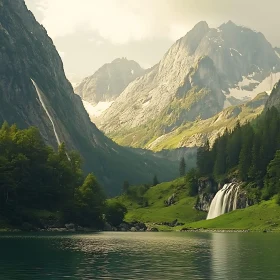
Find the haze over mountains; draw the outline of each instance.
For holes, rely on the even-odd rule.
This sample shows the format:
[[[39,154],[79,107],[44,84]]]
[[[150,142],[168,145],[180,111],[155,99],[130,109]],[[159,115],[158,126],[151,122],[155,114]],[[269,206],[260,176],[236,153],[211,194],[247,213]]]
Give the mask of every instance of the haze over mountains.
[[[102,134],[90,120],[84,108],[80,97],[74,94],[72,86],[65,76],[62,62],[56,49],[43,26],[37,23],[32,13],[27,9],[23,0],[0,0],[0,40],[1,44],[0,57],[0,122],[8,121],[9,125],[15,123],[21,128],[32,126],[38,127],[46,143],[56,148],[60,143],[65,142],[67,148],[76,150],[83,156],[85,169],[88,173],[93,171],[108,192],[116,194],[120,191],[123,181],[128,180],[132,183],[142,183],[151,181],[156,173],[163,181],[176,176],[177,172],[177,163],[152,154],[140,155],[138,151],[134,151],[119,146]]]
[[[280,78],[280,60],[278,50],[273,48],[262,33],[257,32],[229,21],[218,28],[210,28],[206,22],[200,22],[189,32],[172,46],[159,63],[148,72],[131,82],[109,108],[97,118],[96,122],[101,129],[119,143],[140,147],[148,147],[152,142],[189,122],[208,119],[230,106],[244,103],[252,99],[262,92],[270,92],[274,83]]]
[[[185,36],[177,41],[158,64],[146,71],[141,68],[137,62],[124,59],[118,59],[100,68],[95,74],[85,79],[75,90],[91,107],[103,103],[109,105],[103,114],[101,109],[95,116],[99,127],[112,138],[122,145],[153,149],[159,151],[165,148],[194,147],[203,144],[203,140],[216,135],[226,127],[225,123],[233,118],[252,119],[262,111],[267,96],[256,97],[258,93],[265,91],[270,92],[272,85],[279,78],[280,66],[279,50],[272,47],[262,34],[230,22],[222,25],[218,28],[209,28],[206,22],[200,22]],[[133,183],[149,182],[156,173],[163,181],[177,176],[177,164],[175,160],[186,153],[180,150],[155,154],[146,151],[129,149],[119,146],[108,138],[91,122],[80,97],[74,94],[72,86],[65,77],[62,61],[44,27],[38,24],[31,12],[27,10],[23,0],[0,0],[1,9],[0,26],[1,51],[0,108],[0,120],[18,124],[22,128],[30,126],[38,127],[46,143],[54,147],[65,141],[68,149],[77,150],[84,157],[86,171],[93,171],[103,185],[115,193],[119,192],[124,179]],[[186,138],[186,132],[192,127],[199,127],[207,125],[216,129],[206,133],[200,129]],[[256,98],[253,102],[254,106],[248,105],[251,98]],[[232,104],[236,107],[226,108]],[[246,105],[238,105],[247,101]]]
[[[132,60],[129,60],[125,58],[120,58],[104,65],[96,72],[91,76],[84,79],[75,89],[75,93],[80,95],[88,112],[92,116],[98,116],[111,105],[113,101],[117,98],[126,87],[131,82],[144,73],[144,71],[138,63]]]

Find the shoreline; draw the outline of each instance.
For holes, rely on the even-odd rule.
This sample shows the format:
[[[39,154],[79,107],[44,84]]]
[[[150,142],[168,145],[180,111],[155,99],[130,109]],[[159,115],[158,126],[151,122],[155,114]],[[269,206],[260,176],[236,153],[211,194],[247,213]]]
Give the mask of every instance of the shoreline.
[[[266,229],[262,230],[246,229],[217,229],[195,228],[191,228],[175,229],[165,230],[149,231],[151,230],[143,231],[123,231],[119,230],[115,231],[101,230],[92,229],[76,230],[71,230],[64,228],[43,229],[33,230],[27,231],[29,230],[15,229],[10,229],[6,228],[4,229],[0,229],[0,234],[9,233],[75,233],[79,234],[100,233],[108,233],[106,232],[115,233],[145,233],[154,232],[152,233],[159,232],[171,232],[177,232],[184,233],[182,232],[201,233],[280,233],[280,230],[274,230]]]

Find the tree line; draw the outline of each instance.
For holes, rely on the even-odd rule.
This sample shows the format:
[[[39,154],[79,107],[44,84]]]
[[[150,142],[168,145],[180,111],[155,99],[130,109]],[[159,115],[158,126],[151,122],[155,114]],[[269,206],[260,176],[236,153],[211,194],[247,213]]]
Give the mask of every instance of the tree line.
[[[54,213],[59,212],[63,223],[73,222],[83,226],[101,228],[106,218],[110,222],[115,223],[109,219],[114,219],[117,213],[122,209],[120,216],[123,218],[125,211],[121,205],[111,204],[106,203],[106,197],[102,188],[93,174],[85,176],[82,171],[82,160],[78,153],[74,152],[66,152],[65,143],[60,144],[57,152],[52,148],[45,144],[37,128],[33,127],[22,130],[15,125],[10,126],[5,121],[0,130],[0,217],[4,218],[12,225],[19,226],[28,219],[25,214],[28,210],[32,209],[34,213],[39,210],[46,210]]]
[[[244,182],[250,183],[256,188],[261,199],[268,199],[280,192],[280,112],[274,107],[266,111],[254,121],[243,126],[238,123],[232,131],[228,131],[216,140],[211,149],[207,141],[206,145],[198,150],[197,159],[197,167],[199,176],[212,176],[219,182],[230,175],[235,176]]]

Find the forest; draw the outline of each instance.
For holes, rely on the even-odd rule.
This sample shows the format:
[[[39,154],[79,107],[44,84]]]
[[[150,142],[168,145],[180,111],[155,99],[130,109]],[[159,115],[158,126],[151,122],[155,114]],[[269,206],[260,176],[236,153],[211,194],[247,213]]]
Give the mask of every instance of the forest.
[[[270,109],[268,109],[254,121],[243,126],[238,123],[232,131],[228,131],[217,139],[212,148],[207,144],[198,150],[197,159],[197,167],[199,176],[209,176],[220,182],[230,177],[235,177],[242,181],[247,183],[255,194],[257,200],[265,200],[269,199],[275,195],[280,193],[280,129],[280,113],[274,106]]]
[[[88,227],[92,227],[97,229],[102,228],[106,218],[109,222],[114,223],[113,219],[122,220],[126,210],[120,205],[107,205],[105,193],[93,174],[84,175],[82,169],[82,160],[78,153],[66,151],[64,142],[60,145],[57,152],[52,148],[46,145],[43,140],[38,129],[34,127],[22,130],[15,125],[10,126],[5,121],[0,130],[0,218],[16,228],[20,227],[27,222],[39,227],[43,227],[38,219],[36,219],[36,213],[40,211],[47,211],[58,216],[61,224],[70,223],[76,223],[81,226]]]

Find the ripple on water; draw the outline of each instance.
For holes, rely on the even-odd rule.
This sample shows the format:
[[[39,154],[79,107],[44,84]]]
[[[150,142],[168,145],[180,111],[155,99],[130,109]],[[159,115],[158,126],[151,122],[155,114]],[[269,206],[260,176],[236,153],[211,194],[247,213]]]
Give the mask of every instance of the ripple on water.
[[[54,235],[20,235],[0,236],[0,270],[1,280],[13,280],[38,279],[42,280],[73,279],[168,279],[253,279],[279,279],[280,273],[278,235],[249,234],[241,233],[101,233],[99,234],[75,235],[64,234]]]

